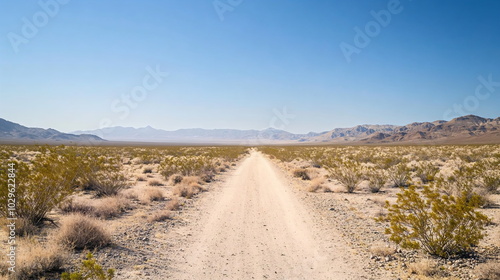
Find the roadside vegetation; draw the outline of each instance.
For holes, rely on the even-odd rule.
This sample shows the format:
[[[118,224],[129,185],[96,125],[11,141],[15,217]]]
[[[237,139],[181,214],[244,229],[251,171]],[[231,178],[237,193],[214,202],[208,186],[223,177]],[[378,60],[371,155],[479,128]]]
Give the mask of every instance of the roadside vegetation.
[[[16,234],[18,249],[18,271],[8,276],[14,279],[28,279],[57,278],[69,279],[112,279],[116,272],[111,268],[104,269],[98,262],[103,258],[99,253],[102,249],[113,245],[113,234],[110,230],[109,223],[121,219],[126,212],[132,214],[139,210],[147,214],[146,223],[167,223],[184,204],[183,200],[192,199],[199,193],[209,189],[207,184],[217,179],[217,175],[228,170],[248,152],[246,147],[92,147],[62,146],[23,146],[5,145],[0,147],[0,173],[2,185],[0,189],[0,213],[2,229],[6,229],[7,218],[10,214],[8,207],[9,191],[7,187],[8,167],[14,166],[16,182],[15,198]],[[0,278],[7,277],[5,254],[1,255]],[[74,261],[84,258],[79,267]]]
[[[428,277],[450,276],[455,267],[431,266],[430,263],[448,262],[452,260],[458,263],[468,260],[473,263],[478,261],[481,275],[500,275],[500,268],[492,269],[498,262],[494,256],[500,252],[500,243],[489,241],[487,245],[483,242],[488,236],[488,232],[493,235],[488,240],[494,240],[500,237],[498,224],[500,217],[498,209],[500,194],[500,145],[444,145],[440,146],[277,146],[260,147],[259,150],[276,160],[295,177],[304,179],[305,175],[297,171],[307,172],[307,179],[315,182],[304,187],[305,191],[316,193],[331,192],[330,197],[339,194],[338,201],[349,201],[348,207],[358,218],[362,207],[371,201],[380,209],[372,215],[376,222],[385,228],[386,237],[380,239],[391,241],[394,247],[379,246],[371,251],[375,260],[384,259],[389,262],[399,255],[408,273]],[[420,261],[405,257],[417,253],[428,255]],[[382,252],[391,251],[391,256]],[[473,279],[496,279],[495,278],[478,278]],[[435,258],[432,262],[426,258]]]

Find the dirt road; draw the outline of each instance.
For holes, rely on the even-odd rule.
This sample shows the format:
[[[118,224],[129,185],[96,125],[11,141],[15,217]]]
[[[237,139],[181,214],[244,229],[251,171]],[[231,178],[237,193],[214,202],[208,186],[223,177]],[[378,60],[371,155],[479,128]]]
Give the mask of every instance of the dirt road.
[[[199,211],[202,215],[189,227],[186,248],[182,250],[169,278],[176,279],[366,279],[358,267],[349,256],[350,250],[339,242],[330,238],[322,238],[323,233],[317,227],[305,207],[295,195],[287,179],[279,168],[261,153],[254,151],[240,165],[222,186],[219,192],[208,198]]]

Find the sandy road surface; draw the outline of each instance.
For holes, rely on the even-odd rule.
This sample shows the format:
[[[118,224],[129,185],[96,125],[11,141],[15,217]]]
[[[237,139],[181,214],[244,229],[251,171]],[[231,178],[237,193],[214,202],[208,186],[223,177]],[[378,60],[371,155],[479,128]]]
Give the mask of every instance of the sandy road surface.
[[[295,195],[281,171],[267,158],[260,153],[254,151],[241,164],[223,185],[221,191],[206,202],[200,212],[204,213],[192,227],[191,238],[181,256],[177,256],[178,261],[168,278],[177,279],[361,279],[365,278],[348,257],[348,249],[341,244],[332,244],[333,240],[322,240],[321,236],[305,207]]]

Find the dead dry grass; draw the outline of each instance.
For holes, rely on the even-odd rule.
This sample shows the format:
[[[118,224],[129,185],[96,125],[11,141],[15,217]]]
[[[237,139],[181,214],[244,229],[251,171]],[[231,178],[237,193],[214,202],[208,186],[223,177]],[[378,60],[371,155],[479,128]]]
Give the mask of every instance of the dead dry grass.
[[[182,182],[184,178],[181,174],[174,174],[169,177],[169,181],[171,185],[176,185]]]
[[[144,204],[147,204],[153,201],[159,201],[163,200],[165,196],[164,192],[161,188],[157,187],[148,186],[141,189],[139,194],[138,197],[140,202]]]
[[[176,197],[173,198],[167,202],[165,207],[166,209],[171,211],[175,211],[180,209],[180,203],[178,198]]]
[[[395,249],[389,246],[389,245],[384,242],[380,241],[376,242],[375,242],[370,249],[370,251],[374,256],[383,257],[387,257],[392,255],[395,253]]]
[[[56,272],[58,273],[62,271],[63,266],[67,264],[69,260],[69,256],[67,253],[67,249],[56,243],[51,243],[44,245],[40,244],[36,239],[30,238],[23,238],[18,240],[18,250],[16,268],[16,273],[11,275],[11,279],[42,279],[43,275],[50,272]]]
[[[27,236],[31,236],[36,234],[39,232],[39,228],[33,224],[33,223],[28,220],[22,218],[18,218],[15,223],[16,223],[16,227],[15,230],[16,236],[20,237]]]
[[[490,263],[485,263],[481,264],[476,267],[476,272],[479,280],[495,280],[500,279],[500,262],[492,262]]]
[[[151,186],[164,186],[164,185],[161,181],[154,179],[149,181],[148,180],[148,185]]]
[[[184,197],[189,199],[201,192],[205,191],[207,190],[203,187],[197,182],[192,182],[188,184],[184,183],[176,186],[173,190],[173,194],[177,196]]]
[[[100,199],[93,199],[81,197],[75,197],[65,202],[60,208],[64,213],[79,213],[96,217],[103,218],[107,219],[119,216],[122,213],[128,209],[130,209],[130,204],[125,197],[117,196],[113,196],[109,197],[105,197]]]
[[[132,200],[139,200],[139,197],[137,189],[134,187],[132,188],[131,188],[121,191],[119,195],[127,199]]]
[[[325,191],[325,188],[328,188],[324,185],[325,181],[325,178],[323,177],[319,177],[312,179],[309,184],[307,191],[312,192],[317,192],[321,190]]]
[[[437,274],[439,271],[437,267],[436,266],[435,262],[429,259],[423,259],[414,263],[410,263],[408,266],[408,271],[412,274],[414,274],[422,276],[430,277]]]
[[[63,219],[62,224],[55,238],[59,243],[70,248],[77,249],[93,249],[103,247],[109,245],[111,242],[111,237],[109,232],[105,228],[101,221],[90,217],[87,217],[81,214],[74,214],[67,216]]]
[[[307,169],[303,168],[297,168],[292,171],[293,176],[297,178],[299,178],[303,180],[310,180],[311,178],[309,174]]]
[[[171,218],[171,212],[168,210],[160,210],[153,213],[153,214],[148,217],[148,222],[152,223],[153,222],[162,222]]]

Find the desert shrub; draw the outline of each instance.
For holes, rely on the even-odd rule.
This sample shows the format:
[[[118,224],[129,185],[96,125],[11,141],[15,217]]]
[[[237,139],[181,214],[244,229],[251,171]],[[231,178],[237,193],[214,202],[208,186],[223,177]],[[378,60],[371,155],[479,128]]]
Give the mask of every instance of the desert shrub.
[[[421,248],[429,254],[444,257],[456,256],[468,251],[482,239],[484,228],[488,221],[487,217],[476,210],[480,203],[480,198],[476,195],[468,196],[465,192],[458,197],[441,194],[436,186],[425,186],[422,193],[417,192],[415,185],[398,194],[397,202],[391,205],[387,202],[388,213],[387,219],[391,225],[385,231],[390,235],[390,239],[404,248],[411,249],[417,249]]]
[[[436,275],[439,271],[435,263],[428,259],[424,259],[414,263],[410,263],[408,266],[408,269],[410,273],[428,277]]]
[[[371,169],[367,171],[366,177],[368,177],[369,183],[369,189],[372,193],[376,193],[380,191],[380,190],[385,184],[387,180],[387,176],[384,171],[385,170],[375,169]]]
[[[62,244],[74,249],[91,249],[103,247],[111,243],[111,238],[109,233],[105,230],[103,225],[98,220],[78,214],[74,214],[66,217],[64,220],[57,236],[57,240]]]
[[[493,160],[490,158],[484,159],[476,163],[472,169],[472,171],[476,177],[477,181],[477,186],[482,188],[486,190],[487,192],[492,193],[497,193],[498,189],[500,186],[500,168],[497,166],[500,166],[500,160]]]
[[[381,257],[385,257],[393,255],[395,253],[395,249],[391,247],[387,244],[384,243],[386,242],[377,242],[370,247],[370,252],[375,256]]]
[[[192,198],[195,194],[195,189],[187,185],[177,185],[173,190],[173,194],[178,196],[188,198],[188,199]]]
[[[73,168],[77,169],[77,178],[75,186],[87,190],[95,191],[97,196],[104,196],[115,195],[122,189],[126,188],[128,185],[128,179],[122,174],[121,167],[121,161],[120,157],[108,154],[104,151],[90,148],[86,148],[80,152],[80,154],[74,159]]]
[[[59,207],[62,212],[65,213],[73,213],[90,214],[94,212],[95,208],[91,200],[78,197],[71,197],[67,199],[59,206]]]
[[[398,164],[391,167],[388,171],[388,177],[391,183],[396,187],[406,187],[409,185],[410,177],[410,170],[404,162],[402,162]]]
[[[308,173],[307,169],[303,168],[297,168],[299,169],[294,169],[292,173],[294,177],[299,178],[303,180],[309,180],[311,179]]]
[[[317,177],[310,181],[310,183],[308,189],[309,192],[316,192],[324,188],[325,177]]]
[[[16,267],[16,271],[12,276],[13,279],[42,279],[45,274],[62,270],[62,267],[68,263],[69,257],[64,248],[54,243],[51,243],[44,246],[34,239],[21,239],[18,245],[18,251]]]
[[[483,188],[474,188],[471,193],[467,194],[469,195],[469,198],[472,194],[478,196],[479,198],[479,202],[481,207],[484,208],[493,207],[495,204],[495,202],[490,192]]]
[[[153,201],[160,201],[164,199],[164,194],[163,190],[157,187],[144,187],[139,196],[139,200],[143,203],[149,203]]]
[[[96,196],[100,197],[105,196],[110,196],[117,195],[121,190],[126,188],[129,186],[128,181],[126,177],[119,173],[113,172],[101,172],[92,179],[92,183],[89,188],[96,192]]]
[[[61,274],[61,279],[64,280],[110,280],[114,278],[115,273],[115,269],[108,269],[105,271],[103,267],[99,265],[93,255],[89,252],[86,256],[86,259],[82,261],[82,263],[78,271],[70,273],[66,272]]]
[[[178,198],[175,197],[173,198],[167,202],[165,208],[168,210],[175,211],[180,209],[180,204]]]
[[[196,176],[186,176],[188,177],[184,177],[182,181],[182,184],[187,185],[195,184],[199,184],[203,182],[202,181],[200,177]]]
[[[183,180],[183,176],[179,174],[173,174],[175,175],[171,175],[169,179],[172,185],[175,185],[181,183]]]
[[[491,280],[500,279],[500,262],[495,262],[497,263],[487,263],[479,264],[476,268],[475,270],[477,274],[479,280]]]
[[[150,180],[148,183],[149,186],[163,186],[165,185],[158,180]]]
[[[16,236],[21,237],[26,236],[30,236],[36,234],[40,229],[29,220],[21,218],[18,218],[15,222],[16,226],[15,230]]]
[[[436,178],[436,182],[446,194],[451,195],[458,196],[463,192],[472,193],[474,186],[474,182],[477,178],[477,174],[473,168],[463,165],[459,165],[453,172],[451,176],[441,177]]]
[[[219,167],[217,168],[217,172],[221,173],[226,172],[226,170],[230,167],[226,165],[225,167]]]
[[[392,156],[386,156],[382,158],[381,157],[378,161],[377,159],[377,164],[380,169],[389,169],[401,163],[402,161],[402,159],[398,157]]]
[[[149,167],[145,167],[147,168],[144,168],[142,173],[145,174],[153,173],[153,168]]]
[[[136,181],[143,182],[141,181],[146,181],[146,179],[144,177],[140,176],[138,177],[137,177]]]
[[[106,219],[119,216],[119,215],[130,207],[128,201],[122,197],[115,196],[111,197],[107,197],[99,199],[72,198],[67,200],[62,204],[60,208],[63,213],[78,213],[97,217]]]
[[[191,198],[195,195],[201,192],[205,191],[205,190],[199,183],[195,182],[192,182],[188,183],[183,183],[179,185],[176,186],[173,191],[173,194],[178,196],[183,197],[190,199]]]
[[[138,192],[136,188],[131,188],[123,190],[118,194],[121,196],[127,199],[134,200],[139,200],[139,197]]]
[[[215,177],[215,172],[213,171],[204,171],[200,176],[200,178],[203,182],[208,183],[213,181]]]
[[[159,210],[148,216],[148,222],[161,222],[167,220],[171,218],[171,212],[167,210]]]
[[[42,148],[30,164],[20,161],[15,162],[16,178],[16,204],[17,216],[24,219],[34,225],[41,225],[47,218],[47,213],[57,206],[69,196],[73,191],[72,187],[76,177],[75,170],[71,167],[71,155],[55,148]],[[7,188],[0,188],[0,212],[7,217],[7,207],[8,197]]]
[[[346,189],[348,193],[354,192],[358,186],[362,181],[364,177],[360,167],[357,163],[348,161],[343,163],[343,164],[336,168],[330,169],[329,170],[331,177],[335,179],[341,183]]]
[[[498,190],[499,185],[500,187],[500,175],[496,174],[485,174],[481,179],[481,186],[486,190],[491,193],[496,193]]]
[[[180,174],[184,176],[193,176],[200,175],[211,172],[215,173],[216,169],[216,165],[212,157],[208,156],[196,155],[189,156],[168,156],[164,159],[160,165],[160,173],[167,179],[171,176],[175,174]]]
[[[423,184],[427,184],[430,182],[434,181],[436,174],[440,171],[438,170],[440,169],[430,162],[421,162],[417,165],[416,170],[416,174],[421,180]]]
[[[118,216],[125,211],[130,208],[129,202],[123,197],[114,196],[112,197],[107,197],[99,199],[93,201],[94,208],[92,214],[97,217],[106,219]]]

